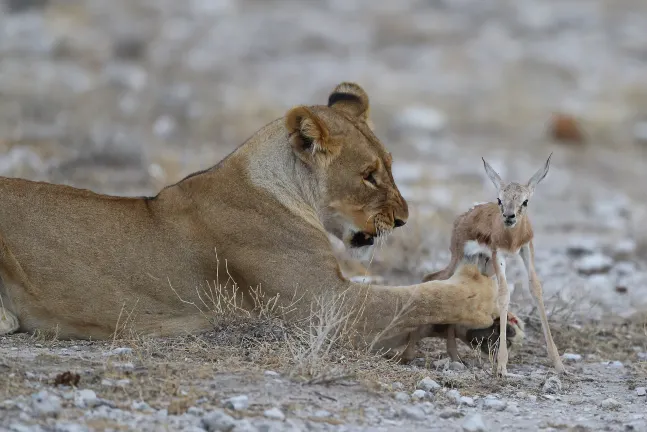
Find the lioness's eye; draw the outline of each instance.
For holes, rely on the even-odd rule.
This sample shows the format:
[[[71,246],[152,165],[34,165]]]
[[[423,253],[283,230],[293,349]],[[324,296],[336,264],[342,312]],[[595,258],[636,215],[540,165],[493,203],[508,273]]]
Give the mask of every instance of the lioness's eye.
[[[522,204],[522,206],[526,207],[528,204],[528,200],[525,200]]]
[[[377,186],[377,183],[373,172],[370,173],[364,177],[364,180],[376,186]]]

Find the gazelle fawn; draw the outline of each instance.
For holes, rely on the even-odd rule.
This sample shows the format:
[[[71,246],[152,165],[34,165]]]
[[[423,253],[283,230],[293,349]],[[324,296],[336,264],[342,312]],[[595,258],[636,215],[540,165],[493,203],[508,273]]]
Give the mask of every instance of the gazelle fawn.
[[[498,193],[497,203],[486,203],[477,205],[457,217],[454,223],[451,241],[451,259],[449,265],[444,269],[426,276],[425,281],[445,279],[451,277],[464,255],[483,254],[490,256],[498,284],[498,305],[500,317],[508,317],[508,311],[510,296],[505,274],[505,261],[504,254],[520,254],[529,278],[532,296],[536,301],[549,357],[558,373],[564,373],[565,369],[553,340],[544,306],[542,289],[535,270],[534,260],[533,231],[527,212],[528,205],[536,187],[548,174],[552,152],[543,167],[535,173],[525,185],[513,182],[505,183],[495,170],[482,158],[487,175],[495,186]],[[497,375],[507,375],[508,349],[506,342],[506,329],[507,319],[500,319],[500,331],[497,358]],[[453,361],[458,358],[454,333],[454,326],[450,326],[448,332],[447,349]]]

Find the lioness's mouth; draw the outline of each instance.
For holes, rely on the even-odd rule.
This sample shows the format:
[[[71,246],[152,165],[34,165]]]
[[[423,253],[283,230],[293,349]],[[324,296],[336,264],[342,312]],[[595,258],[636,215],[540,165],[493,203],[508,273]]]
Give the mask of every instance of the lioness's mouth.
[[[371,234],[362,231],[358,231],[353,234],[350,241],[350,246],[354,248],[358,248],[373,245],[374,243],[375,236]]]

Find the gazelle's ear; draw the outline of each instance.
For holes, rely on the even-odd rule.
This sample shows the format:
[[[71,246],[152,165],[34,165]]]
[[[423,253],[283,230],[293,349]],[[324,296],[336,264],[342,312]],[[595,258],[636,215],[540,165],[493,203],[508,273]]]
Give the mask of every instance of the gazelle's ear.
[[[527,183],[527,187],[533,192],[538,183],[542,181],[546,176],[549,170],[551,157],[552,157],[552,152],[548,158],[543,168],[539,169],[531,178]]]
[[[504,186],[503,182],[501,178],[495,170],[486,162],[484,158],[482,158],[484,165],[485,171],[487,175],[490,179],[498,191],[500,191],[503,187]]]

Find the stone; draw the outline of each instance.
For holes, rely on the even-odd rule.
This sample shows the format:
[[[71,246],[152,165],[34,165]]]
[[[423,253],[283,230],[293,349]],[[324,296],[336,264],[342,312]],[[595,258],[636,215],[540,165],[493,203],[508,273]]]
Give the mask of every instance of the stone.
[[[613,267],[613,260],[607,256],[599,253],[595,253],[583,257],[577,260],[574,264],[575,268],[580,274],[587,275],[606,273]]]
[[[506,409],[507,403],[504,401],[497,398],[487,396],[483,401],[483,407],[487,409],[490,409],[496,411],[502,411]]]
[[[265,376],[274,377],[280,377],[280,374],[277,372],[269,370],[264,371],[264,373]]]
[[[456,409],[449,409],[443,411],[439,413],[440,418],[446,419],[455,418],[459,418],[463,416],[462,412]]]
[[[484,432],[488,431],[488,429],[484,422],[482,416],[477,413],[469,416],[464,420],[461,426],[464,432]]]
[[[402,390],[404,387],[404,385],[400,382],[393,382],[391,386],[393,390]]]
[[[621,405],[622,404],[615,399],[613,398],[607,398],[601,402],[600,406],[605,409],[610,410],[617,410]]]
[[[32,407],[39,415],[49,417],[57,417],[61,410],[61,401],[59,397],[55,395],[51,394],[45,390],[43,390],[31,396],[32,400]]]
[[[645,387],[637,387],[635,390],[637,396],[646,396],[647,394],[647,388]]]
[[[590,254],[594,253],[599,247],[598,242],[594,238],[590,237],[573,236],[568,240],[567,249],[568,254],[574,257],[578,257],[583,255]]]
[[[332,415],[329,411],[325,410],[318,410],[313,413],[313,416],[317,418],[322,418],[331,417]]]
[[[244,395],[235,396],[230,398],[225,401],[225,407],[237,411],[246,409],[249,405],[248,396]]]
[[[411,395],[411,398],[415,400],[420,400],[425,398],[426,397],[426,393],[424,390],[418,389],[419,390],[415,390]]]
[[[542,391],[545,393],[551,393],[555,394],[561,392],[562,390],[562,384],[560,379],[556,376],[551,376],[545,381],[542,387]]]
[[[402,417],[411,419],[417,421],[421,421],[425,419],[426,415],[422,408],[418,406],[404,406],[400,412]]]
[[[568,353],[564,353],[562,356],[563,360],[567,362],[578,362],[582,360],[582,356],[580,354]]]
[[[268,418],[282,421],[286,418],[285,417],[284,413],[278,408],[274,407],[275,408],[271,408],[264,411],[264,416]]]
[[[447,391],[445,395],[447,398],[447,399],[452,401],[456,403],[460,403],[461,396],[459,391],[454,389]]]
[[[448,369],[454,371],[463,371],[467,368],[466,367],[463,363],[456,361],[448,364]]]
[[[236,420],[222,411],[217,410],[211,412],[202,418],[201,422],[204,429],[205,429],[209,432],[229,432],[233,430],[236,425]]]
[[[475,402],[473,398],[472,397],[462,396],[460,399],[460,404],[465,405],[471,407],[475,406]]]
[[[430,392],[435,392],[441,388],[441,386],[435,381],[429,377],[425,377],[420,381],[417,384],[416,388],[419,389]]]
[[[87,389],[83,389],[76,392],[74,396],[74,401],[75,405],[79,408],[91,408],[100,405],[100,401],[96,394],[93,390]]]
[[[394,399],[399,402],[402,403],[406,403],[410,401],[410,396],[405,392],[396,392],[394,395]]]

